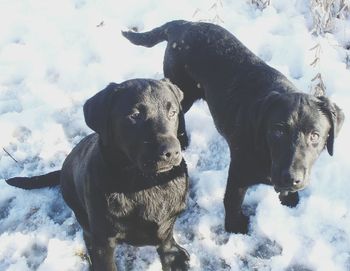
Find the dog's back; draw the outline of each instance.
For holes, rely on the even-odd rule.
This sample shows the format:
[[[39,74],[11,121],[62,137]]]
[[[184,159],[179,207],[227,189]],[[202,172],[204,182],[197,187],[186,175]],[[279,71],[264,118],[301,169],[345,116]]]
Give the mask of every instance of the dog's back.
[[[183,107],[186,112],[196,99],[204,98],[207,102],[217,128],[222,135],[227,136],[232,133],[232,124],[236,122],[234,118],[243,107],[247,108],[257,100],[272,91],[287,92],[296,90],[281,73],[266,64],[254,54],[227,30],[217,25],[203,22],[172,21],[151,31],[143,33],[123,32],[124,36],[135,44],[140,45],[152,46],[158,42],[164,41],[168,42],[164,58],[164,74],[185,92]],[[231,127],[226,127],[228,123]]]
[[[315,98],[310,95],[300,93],[286,77],[276,70],[269,66],[256,56],[228,31],[217,25],[206,23],[194,23],[182,21],[173,21],[146,33],[123,32],[124,36],[135,44],[151,46],[162,40],[168,41],[164,59],[164,74],[184,91],[183,107],[187,111],[196,99],[202,98],[206,100],[216,127],[229,145],[232,158],[229,171],[224,201],[226,214],[224,227],[231,232],[247,232],[248,219],[241,213],[241,206],[247,187],[263,181],[273,184],[276,190],[281,192],[280,197],[281,203],[294,207],[298,201],[297,191],[308,185],[310,168],[326,144],[329,154],[333,155],[333,141],[344,121],[344,115],[336,105],[324,97]]]

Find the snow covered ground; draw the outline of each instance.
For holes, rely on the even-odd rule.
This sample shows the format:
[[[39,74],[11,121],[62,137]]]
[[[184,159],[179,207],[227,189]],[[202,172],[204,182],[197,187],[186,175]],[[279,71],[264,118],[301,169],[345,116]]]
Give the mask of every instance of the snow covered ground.
[[[210,9],[215,0],[179,0],[175,1],[137,0],[120,1],[66,0],[57,1],[3,0],[0,5],[0,144],[20,162],[15,162],[0,149],[0,270],[18,271],[35,270],[88,270],[81,230],[70,210],[64,203],[58,188],[26,191],[8,186],[3,180],[13,176],[31,176],[59,169],[65,157],[74,145],[90,132],[83,121],[82,106],[84,101],[112,81],[118,82],[137,77],[162,78],[162,61],[165,43],[150,49],[133,46],[120,35],[120,30],[135,27],[141,31],[150,29],[172,19],[203,20],[213,19],[232,32],[254,52],[293,81],[303,91],[309,93],[313,78],[319,71],[327,88],[327,93],[350,117],[350,71],[346,64],[350,46],[350,20],[336,20],[333,31],[321,37],[312,36],[313,23],[308,0],[272,0],[271,5],[261,10],[247,0],[228,0]],[[273,188],[262,185],[251,187],[245,200],[245,211],[251,218],[249,235],[227,234],[223,228],[224,215],[223,198],[229,161],[227,145],[216,131],[205,102],[199,100],[186,115],[187,129],[191,139],[190,147],[185,153],[191,179],[191,186],[187,210],[176,222],[176,239],[191,253],[191,270],[274,270],[303,271],[308,270],[343,271],[350,270],[350,174],[349,149],[350,128],[347,120],[336,142],[334,158],[324,152],[314,166],[311,185],[301,193],[301,200],[298,206],[292,209],[282,206]],[[160,262],[153,247],[134,248],[126,245],[119,247],[116,257],[120,270],[161,270]],[[319,59],[315,68],[310,65],[318,55]],[[321,50],[309,50],[319,43]]]

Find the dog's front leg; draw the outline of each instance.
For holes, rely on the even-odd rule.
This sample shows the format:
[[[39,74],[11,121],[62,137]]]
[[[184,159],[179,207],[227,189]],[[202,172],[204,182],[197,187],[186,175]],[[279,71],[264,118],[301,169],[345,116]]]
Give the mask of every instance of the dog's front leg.
[[[189,266],[189,260],[190,258],[188,252],[183,248],[179,245],[176,242],[171,233],[171,237],[166,240],[158,247],[157,251],[160,257],[161,262],[163,271],[184,271],[188,270]]]
[[[114,257],[115,243],[110,241],[109,241],[107,245],[106,246],[106,242],[100,243],[101,244],[97,244],[96,240],[94,243],[92,240],[92,238],[90,233],[86,231],[85,230],[83,235],[86,247],[88,252],[90,269],[91,271],[102,270],[110,270],[115,271],[117,270],[114,262]]]
[[[242,233],[244,234],[248,232],[248,227],[249,221],[248,217],[243,214],[241,207],[247,188],[244,184],[240,172],[243,168],[237,166],[236,162],[232,159],[230,166],[227,183],[224,199],[225,215],[225,229],[227,232],[238,233]]]
[[[104,240],[102,243],[100,239],[98,242],[94,241],[92,241],[91,248],[89,250],[92,267],[92,271],[117,271],[117,270],[114,259],[114,255],[115,245],[110,242],[107,241],[109,240]]]
[[[88,192],[95,191],[95,194],[87,194],[87,205],[89,225],[89,232],[84,232],[84,236],[85,242],[89,252],[93,271],[115,271],[117,270],[114,259],[114,252],[116,244],[114,239],[109,238],[109,231],[110,227],[109,223],[107,219],[107,203],[105,199],[103,194],[96,187],[93,191],[90,186]]]
[[[245,187],[237,187],[229,185],[230,181],[229,179],[226,189],[224,198],[225,216],[225,230],[228,232],[237,233],[241,233],[246,234],[248,231],[249,218],[242,213],[241,207],[247,188]]]

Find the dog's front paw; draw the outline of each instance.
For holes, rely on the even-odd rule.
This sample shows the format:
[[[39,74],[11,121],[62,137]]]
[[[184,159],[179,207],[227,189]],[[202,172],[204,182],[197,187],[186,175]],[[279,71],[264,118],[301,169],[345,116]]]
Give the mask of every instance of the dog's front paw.
[[[281,202],[281,204],[292,208],[293,207],[295,207],[299,202],[299,196],[298,192],[293,192],[295,193],[289,192],[287,193],[281,193],[279,194],[279,198]]]
[[[189,263],[190,257],[187,251],[181,247],[177,247],[179,248],[179,250],[174,260],[171,265],[171,271],[187,271],[189,268]]]
[[[174,242],[173,246],[169,248],[160,248],[157,250],[160,256],[162,265],[162,270],[165,271],[187,271],[189,268],[189,263],[190,257],[187,251],[183,248]]]
[[[225,230],[228,232],[232,233],[236,233],[247,234],[248,232],[249,218],[241,213],[237,216],[230,216],[230,217],[226,215],[225,220]]]

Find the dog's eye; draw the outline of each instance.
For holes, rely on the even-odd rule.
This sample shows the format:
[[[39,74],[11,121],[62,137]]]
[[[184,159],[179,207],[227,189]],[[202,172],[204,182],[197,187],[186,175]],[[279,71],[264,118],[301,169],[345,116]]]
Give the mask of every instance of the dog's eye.
[[[176,117],[174,116],[178,113],[177,112],[176,110],[170,110],[168,115],[170,119],[171,118]]]
[[[273,130],[273,135],[278,138],[282,137],[284,135],[284,131],[280,129],[277,129]]]
[[[140,118],[141,116],[140,112],[138,111],[133,112],[131,115],[129,115],[130,118],[136,120]]]
[[[320,137],[318,133],[317,132],[313,132],[311,133],[310,134],[310,140],[312,143],[316,143],[318,142]]]

